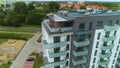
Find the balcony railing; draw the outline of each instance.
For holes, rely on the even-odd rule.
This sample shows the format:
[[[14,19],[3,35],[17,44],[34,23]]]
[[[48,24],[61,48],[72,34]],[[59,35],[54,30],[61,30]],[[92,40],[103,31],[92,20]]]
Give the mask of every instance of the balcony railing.
[[[43,45],[43,48],[46,49],[51,49],[59,47],[67,46],[67,42],[65,41],[57,43],[48,43]]]
[[[76,65],[83,64],[87,62],[87,60],[84,56],[82,60],[76,60],[72,59],[72,63],[76,66]]]
[[[101,53],[98,55],[102,58],[110,57],[112,53],[107,53],[103,54]]]
[[[116,38],[116,36],[111,36],[109,37],[105,37],[101,40],[106,41],[114,41]]]
[[[73,29],[73,27],[67,27],[55,28],[51,28],[48,24],[49,20],[44,20],[45,28],[49,28],[47,29],[51,32],[63,32],[72,31]]]
[[[113,45],[106,45],[108,46],[101,45],[101,49],[104,50],[111,49],[115,46]]]
[[[115,63],[120,67],[120,62]]]
[[[88,54],[88,50],[86,49],[85,49],[82,51],[77,52],[73,50],[72,53],[73,51],[73,55],[77,57],[77,56],[81,56],[86,55]]]
[[[56,57],[65,56],[67,55],[67,51],[62,51],[58,53],[49,53],[49,57],[52,58]]]
[[[90,42],[89,40],[84,40],[86,41],[79,42],[75,41],[73,42],[75,47],[87,46],[91,43]]]
[[[98,63],[99,65],[103,65],[106,66],[109,62],[109,60],[104,60],[106,61],[99,61]]]
[[[116,25],[110,25],[112,26],[105,25],[104,28],[105,31],[111,31],[118,30],[119,29],[119,25],[115,24]]]
[[[63,65],[65,68],[66,60],[63,61],[55,62],[47,64],[44,65],[45,68],[54,68],[52,67]]]

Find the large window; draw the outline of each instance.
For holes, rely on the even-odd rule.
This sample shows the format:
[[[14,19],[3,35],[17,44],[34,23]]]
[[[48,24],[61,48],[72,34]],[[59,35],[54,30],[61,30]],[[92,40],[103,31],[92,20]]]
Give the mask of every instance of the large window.
[[[70,35],[67,35],[67,41],[70,41]]]
[[[54,62],[56,62],[60,61],[60,57],[55,57],[54,60]]]
[[[107,33],[106,31],[105,37],[109,37],[110,34],[109,30]]]
[[[94,23],[90,22],[89,25],[89,30],[93,29],[92,28],[92,24]]]
[[[56,47],[58,48],[54,48],[54,53],[58,53],[60,51],[60,47]]]
[[[80,31],[81,30],[85,29],[85,23],[81,23],[79,26]]]
[[[97,24],[97,26],[102,26],[102,21],[98,21]]]
[[[112,20],[109,20],[107,25],[111,26],[112,24]]]
[[[60,42],[60,36],[56,36],[55,38],[54,36],[54,43],[56,43]]]
[[[97,38],[99,41],[101,33],[98,33],[98,36]]]

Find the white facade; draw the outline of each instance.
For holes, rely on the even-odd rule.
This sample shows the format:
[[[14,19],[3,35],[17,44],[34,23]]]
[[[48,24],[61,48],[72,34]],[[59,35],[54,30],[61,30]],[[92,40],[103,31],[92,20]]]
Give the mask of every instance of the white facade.
[[[98,67],[98,63],[100,59],[99,55],[101,53],[101,45],[103,45],[103,41],[102,40],[104,37],[106,32],[104,29],[99,29],[95,31],[95,36],[94,36],[94,43],[93,43],[92,54],[91,54],[90,67],[89,68],[97,68]],[[114,47],[112,48],[112,53],[110,57],[110,62],[108,63],[108,68],[115,68],[115,64],[116,64],[117,58],[119,54],[119,51],[120,51],[120,44],[118,43],[120,39],[120,36],[119,33],[120,33],[120,28],[117,30],[117,32],[116,32],[116,40],[114,40]],[[113,36],[115,31],[110,31],[110,36]],[[112,41],[110,41],[108,43],[109,46],[112,43]],[[100,33],[100,39],[97,39],[98,38],[98,34]],[[106,50],[106,53],[109,52],[109,49],[108,50]],[[95,55],[95,52],[96,52],[96,55]],[[106,59],[106,58],[103,58]],[[94,62],[95,59],[95,62]],[[99,43],[98,43],[99,42]],[[97,51],[97,52],[96,51]],[[115,55],[116,55],[116,56]]]

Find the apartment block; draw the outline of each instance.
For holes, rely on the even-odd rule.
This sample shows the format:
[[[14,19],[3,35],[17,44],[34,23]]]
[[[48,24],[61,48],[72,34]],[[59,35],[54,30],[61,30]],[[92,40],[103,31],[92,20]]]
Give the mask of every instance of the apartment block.
[[[46,68],[120,68],[120,11],[102,10],[95,9],[93,10],[86,10],[68,11],[59,11],[59,12],[55,14],[49,13],[51,14],[47,14],[48,19],[45,19],[42,23],[42,45],[44,49],[44,56],[43,54],[44,66]]]

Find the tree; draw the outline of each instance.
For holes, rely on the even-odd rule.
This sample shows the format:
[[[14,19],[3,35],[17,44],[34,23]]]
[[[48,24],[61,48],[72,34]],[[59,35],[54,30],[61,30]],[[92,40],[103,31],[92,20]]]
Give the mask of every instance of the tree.
[[[39,13],[35,11],[30,11],[27,15],[26,19],[26,23],[29,25],[37,25],[41,24],[41,17]]]
[[[36,8],[34,7],[33,3],[29,3],[27,7],[28,11],[30,11]]]
[[[80,9],[86,9],[86,6],[80,6]]]
[[[17,2],[15,3],[14,4],[14,10],[16,13],[25,14],[27,13],[27,4],[26,6],[25,2]]]
[[[57,12],[59,9],[60,8],[60,4],[56,2],[49,2],[47,6],[49,10],[49,12]]]
[[[20,27],[21,25],[21,21],[19,17],[19,15],[15,15],[17,16],[13,18],[12,23],[14,27]]]
[[[4,22],[4,20],[5,16],[3,12],[0,12],[0,24],[1,26]]]

